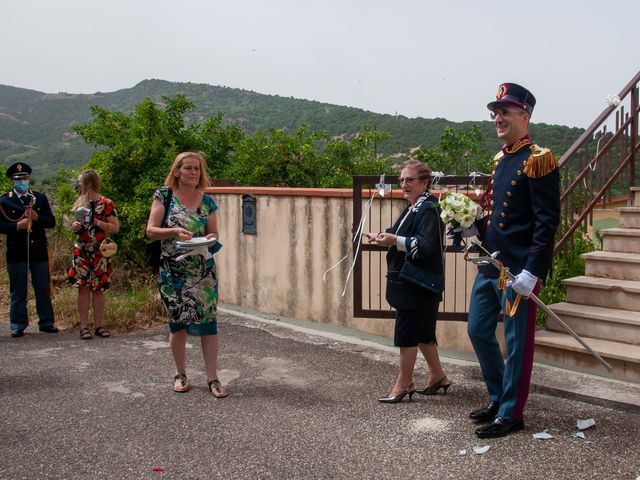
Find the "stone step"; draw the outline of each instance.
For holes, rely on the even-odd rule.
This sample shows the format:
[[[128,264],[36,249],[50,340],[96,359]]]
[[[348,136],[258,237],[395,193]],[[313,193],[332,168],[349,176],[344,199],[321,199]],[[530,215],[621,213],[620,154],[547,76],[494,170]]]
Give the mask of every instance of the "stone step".
[[[564,368],[596,374],[631,382],[640,383],[640,346],[604,340],[589,338],[582,339],[605,360],[611,365],[613,370],[610,372],[579,343],[571,336],[567,334],[545,330],[538,330],[536,334],[535,361],[542,363],[546,363]]]
[[[614,252],[606,251],[596,251],[580,255],[585,261],[585,275],[593,277],[613,278],[617,279],[626,280],[640,281],[640,253],[634,253]]]
[[[573,329],[578,335],[587,337],[613,341],[635,345],[640,345],[640,312],[561,302],[548,307],[563,321]],[[561,325],[551,317],[547,317],[547,330],[565,333]]]
[[[640,206],[631,206],[629,207],[621,207],[616,210],[620,212],[620,228],[640,228]]]
[[[611,228],[601,230],[600,232],[603,238],[603,250],[617,252],[640,253],[640,229],[632,228]]]
[[[640,282],[607,278],[581,276],[562,280],[562,282],[567,288],[567,294],[566,301],[569,303],[597,306],[622,310],[640,311]]]

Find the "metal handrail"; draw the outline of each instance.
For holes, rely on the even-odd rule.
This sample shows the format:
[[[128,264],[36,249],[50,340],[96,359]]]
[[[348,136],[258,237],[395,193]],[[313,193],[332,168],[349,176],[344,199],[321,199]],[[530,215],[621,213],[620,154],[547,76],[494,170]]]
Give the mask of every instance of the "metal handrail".
[[[558,162],[560,167],[561,167],[567,162],[569,158],[573,156],[579,148],[589,141],[599,128],[604,121],[616,110],[616,106],[611,105],[606,108],[603,111],[596,119],[563,155]],[[621,100],[627,96],[640,81],[640,70],[633,78],[621,91],[618,96]]]
[[[595,206],[612,191],[618,180],[624,188],[626,180],[629,186],[634,186],[636,181],[635,166],[635,157],[640,148],[638,140],[638,122],[640,110],[638,99],[638,85],[640,81],[640,71],[621,91],[618,96],[623,106],[611,104],[607,107],[563,155],[559,161],[560,170],[565,172],[563,177],[570,183],[561,193],[561,205],[563,222],[560,227],[559,238],[554,248],[556,252],[564,247],[581,224],[591,221],[591,214]],[[580,161],[583,154],[589,152],[589,147],[597,132],[606,133],[606,124],[615,112],[615,131],[610,134],[604,146],[598,148],[594,155],[584,163]],[[604,174],[594,174],[595,168],[601,162],[606,170]],[[631,110],[625,115],[623,102],[629,100]],[[571,169],[574,158],[578,164],[577,168]],[[629,172],[628,181],[624,175],[625,171]],[[577,197],[577,206],[573,203]]]

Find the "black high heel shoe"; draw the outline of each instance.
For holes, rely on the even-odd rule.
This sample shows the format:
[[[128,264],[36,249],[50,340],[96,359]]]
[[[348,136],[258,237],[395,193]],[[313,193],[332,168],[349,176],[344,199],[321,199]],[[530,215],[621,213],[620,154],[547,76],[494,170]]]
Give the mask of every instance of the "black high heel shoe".
[[[404,386],[402,391],[398,394],[394,396],[390,396],[378,398],[378,401],[382,403],[400,403],[405,396],[409,395],[409,403],[412,399],[412,397],[416,390],[413,383],[405,388]]]
[[[437,393],[442,387],[443,391],[443,394],[446,395],[448,389],[451,385],[450,380],[449,382],[445,376],[442,379],[430,386],[425,387],[423,390],[417,390],[416,393],[423,395],[433,395]]]

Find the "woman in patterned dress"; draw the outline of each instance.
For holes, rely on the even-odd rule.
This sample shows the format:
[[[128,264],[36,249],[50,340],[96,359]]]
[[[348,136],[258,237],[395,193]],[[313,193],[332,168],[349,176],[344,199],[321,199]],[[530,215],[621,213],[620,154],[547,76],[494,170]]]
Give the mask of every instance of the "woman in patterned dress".
[[[147,234],[150,239],[163,241],[158,281],[161,298],[169,318],[170,345],[176,367],[176,374],[174,378],[174,392],[186,392],[191,388],[186,375],[185,355],[187,334],[199,336],[208,378],[209,390],[215,398],[222,398],[228,395],[218,379],[217,370],[218,343],[217,324],[218,283],[215,262],[212,254],[221,247],[218,243],[178,260],[186,252],[176,247],[176,240],[185,241],[198,237],[218,238],[217,215],[218,207],[213,199],[202,191],[209,185],[205,158],[200,153],[184,152],[176,157],[162,188],[155,192],[147,227]],[[165,218],[165,202],[172,193],[168,211]]]
[[[78,288],[78,307],[80,327],[80,338],[84,340],[91,339],[92,335],[88,327],[89,308],[92,303],[93,308],[95,328],[94,332],[96,336],[105,338],[110,336],[110,332],[102,326],[105,302],[104,293],[109,287],[109,280],[113,267],[111,258],[103,257],[99,248],[108,233],[117,233],[119,229],[119,222],[113,201],[99,194],[100,178],[93,169],[82,172],[78,178],[78,197],[73,205],[73,212],[79,212],[71,227],[77,235],[73,251],[72,265],[68,272],[68,279],[71,285]]]

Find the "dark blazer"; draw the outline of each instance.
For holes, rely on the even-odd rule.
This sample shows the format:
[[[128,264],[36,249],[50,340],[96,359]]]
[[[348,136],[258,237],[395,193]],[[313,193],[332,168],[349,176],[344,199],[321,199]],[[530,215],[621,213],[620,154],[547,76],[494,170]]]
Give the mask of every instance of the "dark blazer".
[[[554,244],[554,238],[560,219],[560,184],[559,171],[553,154],[547,149],[541,149],[535,145],[527,144],[513,153],[499,154],[495,156],[493,176],[488,190],[489,206],[488,215],[481,220],[480,230],[483,247],[490,252],[499,251],[498,259],[516,276],[524,269],[541,279],[545,279],[551,266]],[[479,266],[479,273],[491,276],[498,276],[498,270],[490,265]]]
[[[440,219],[440,210],[435,197],[427,193],[419,198],[414,206],[410,206],[405,209],[393,226],[384,231],[405,237],[406,252],[399,251],[395,245],[389,248],[387,255],[387,281],[386,298],[390,305],[397,309],[414,309],[422,307],[429,301],[433,301],[433,296],[417,286],[400,280],[398,276],[405,261],[410,261],[419,267],[438,274],[444,274],[442,252],[444,227]],[[403,222],[404,215],[408,215],[407,219]]]
[[[0,196],[0,234],[6,234],[6,263],[19,263],[27,261],[27,230],[17,230],[17,223],[24,213],[25,208],[16,192],[12,190]],[[48,261],[47,242],[45,229],[55,227],[55,219],[46,195],[38,192],[31,192],[35,197],[33,208],[38,215],[38,220],[32,222],[32,229],[29,235],[29,262],[35,262]]]

